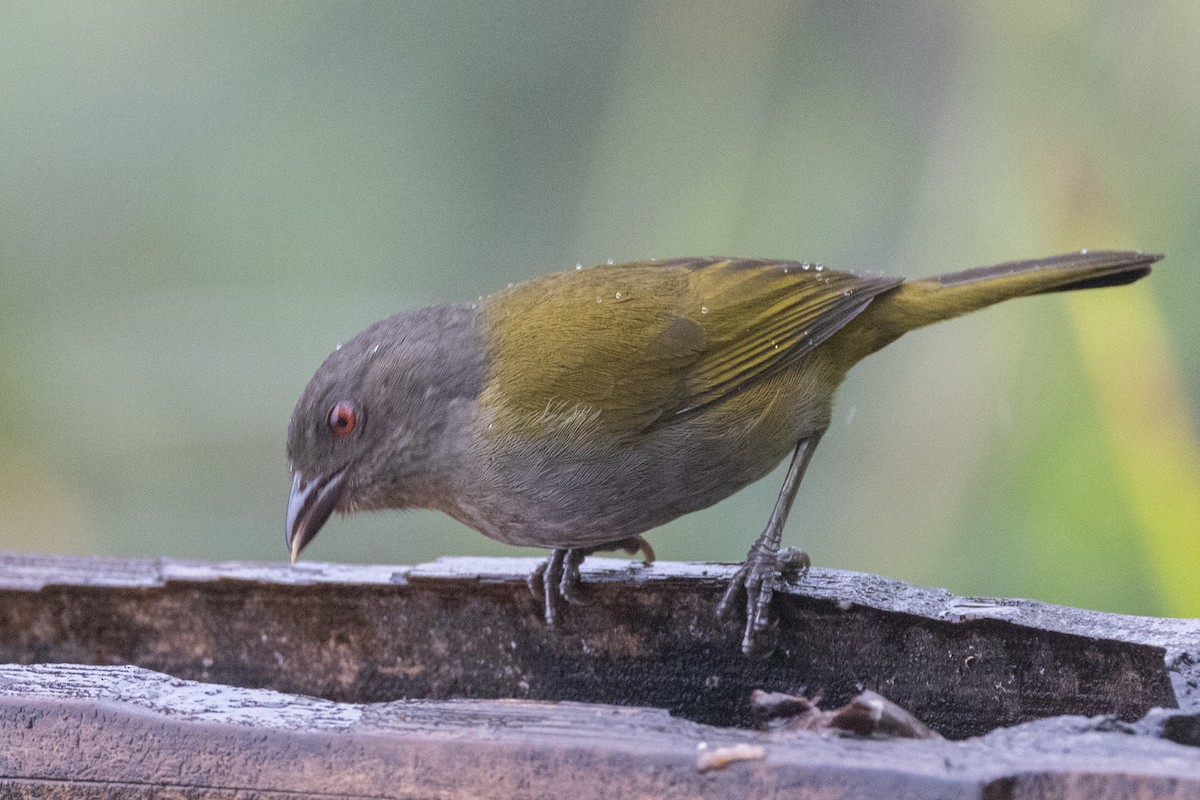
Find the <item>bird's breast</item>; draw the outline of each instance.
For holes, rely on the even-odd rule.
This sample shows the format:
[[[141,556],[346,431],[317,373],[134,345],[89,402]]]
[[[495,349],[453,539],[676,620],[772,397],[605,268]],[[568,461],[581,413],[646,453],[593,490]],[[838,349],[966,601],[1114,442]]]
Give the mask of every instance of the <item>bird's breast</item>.
[[[832,392],[821,370],[805,369],[768,377],[720,403],[642,431],[617,433],[604,424],[602,409],[564,400],[526,413],[500,402],[480,403],[475,421],[469,483],[461,487],[456,507],[450,514],[488,537],[514,544],[555,548],[595,546],[644,532],[682,515],[716,503],[773,470],[803,436],[828,426]]]

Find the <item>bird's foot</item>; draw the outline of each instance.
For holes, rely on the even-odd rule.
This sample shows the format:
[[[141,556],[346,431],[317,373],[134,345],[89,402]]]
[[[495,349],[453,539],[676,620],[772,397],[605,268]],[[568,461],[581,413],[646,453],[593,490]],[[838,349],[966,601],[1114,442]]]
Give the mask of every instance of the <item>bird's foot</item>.
[[[752,549],[745,562],[733,576],[717,608],[718,617],[728,617],[739,597],[744,595],[746,604],[746,622],[741,647],[746,656],[761,657],[769,656],[775,647],[775,637],[766,635],[771,626],[770,607],[776,580],[782,572],[788,573],[788,577],[798,579],[806,575],[811,565],[811,561],[805,552],[794,548],[786,548],[780,551],[756,546]]]
[[[527,582],[532,595],[544,602],[544,617],[547,625],[553,626],[557,623],[560,598],[572,604],[582,605],[586,602],[580,592],[580,579],[579,566],[586,555],[583,551],[570,549],[555,549],[548,559],[537,567],[529,577]]]
[[[532,595],[544,603],[544,616],[547,624],[553,626],[558,619],[559,597],[573,605],[586,605],[589,601],[583,591],[580,567],[586,557],[596,552],[606,550],[623,550],[631,554],[643,553],[643,564],[648,566],[656,556],[650,544],[640,536],[632,536],[594,547],[553,550],[548,559],[537,567],[529,577],[527,583]]]

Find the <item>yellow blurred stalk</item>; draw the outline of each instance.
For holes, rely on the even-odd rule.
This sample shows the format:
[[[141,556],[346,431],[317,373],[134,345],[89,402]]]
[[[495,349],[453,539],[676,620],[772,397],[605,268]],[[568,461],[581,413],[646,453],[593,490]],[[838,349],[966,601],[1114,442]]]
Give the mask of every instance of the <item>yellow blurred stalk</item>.
[[[1158,589],[1170,616],[1200,616],[1200,582],[1197,577],[1200,563],[1200,446],[1177,371],[1171,344],[1149,289],[1143,284],[1129,290],[1085,293],[1069,296],[1069,313],[1089,376],[1097,388],[1100,412],[1113,454],[1111,462],[1118,472],[1117,479],[1139,524],[1145,552],[1159,581]],[[1111,553],[1113,560],[1129,559],[1129,553]]]

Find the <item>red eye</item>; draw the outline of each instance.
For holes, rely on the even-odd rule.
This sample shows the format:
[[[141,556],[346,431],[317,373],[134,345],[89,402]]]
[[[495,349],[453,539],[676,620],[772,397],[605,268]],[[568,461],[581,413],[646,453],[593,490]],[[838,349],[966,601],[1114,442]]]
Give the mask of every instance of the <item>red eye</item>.
[[[356,412],[353,406],[347,402],[339,402],[330,410],[328,418],[328,425],[333,435],[339,437],[349,435],[356,427]]]

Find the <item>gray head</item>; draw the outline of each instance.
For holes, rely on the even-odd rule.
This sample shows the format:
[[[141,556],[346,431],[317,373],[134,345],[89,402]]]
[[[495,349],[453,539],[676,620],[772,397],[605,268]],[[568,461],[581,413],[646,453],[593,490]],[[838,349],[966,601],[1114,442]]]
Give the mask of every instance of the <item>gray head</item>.
[[[289,425],[287,450],[294,478],[287,510],[286,539],[293,561],[333,513],[386,508],[427,507],[436,501],[455,449],[463,435],[483,379],[483,347],[477,333],[477,317],[468,306],[439,306],[397,315],[379,321],[333,352],[320,366],[299,399]]]

